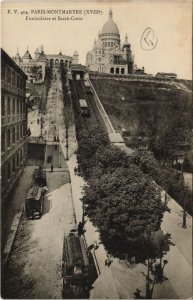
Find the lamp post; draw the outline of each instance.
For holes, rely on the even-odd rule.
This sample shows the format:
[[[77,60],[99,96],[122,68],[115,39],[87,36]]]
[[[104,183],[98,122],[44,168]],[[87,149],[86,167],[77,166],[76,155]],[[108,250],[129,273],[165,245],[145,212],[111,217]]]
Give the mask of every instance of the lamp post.
[[[186,202],[185,204],[186,200],[185,194],[184,181],[184,177],[183,172],[184,162],[186,157],[186,153],[182,163],[181,170],[181,175],[182,189],[183,205],[183,219],[182,228],[187,228],[186,223]]]

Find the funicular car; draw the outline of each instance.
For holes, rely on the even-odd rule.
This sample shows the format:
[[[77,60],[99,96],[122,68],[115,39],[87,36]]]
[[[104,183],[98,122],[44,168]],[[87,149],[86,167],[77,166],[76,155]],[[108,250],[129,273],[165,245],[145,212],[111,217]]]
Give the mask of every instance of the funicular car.
[[[87,298],[88,300],[89,291],[91,287],[94,280],[94,263],[90,260],[83,237],[82,236],[78,236],[76,232],[71,232],[68,236],[64,238],[63,252],[62,263],[62,276],[63,284],[62,295],[64,299],[82,299]]]
[[[37,215],[40,219],[41,215],[42,217],[43,209],[44,196],[45,190],[40,186],[39,186],[36,184],[31,187],[25,200],[25,214],[27,218],[35,218]]]
[[[80,106],[81,110],[81,115],[84,116],[89,117],[89,109],[87,103],[85,99],[79,99]]]

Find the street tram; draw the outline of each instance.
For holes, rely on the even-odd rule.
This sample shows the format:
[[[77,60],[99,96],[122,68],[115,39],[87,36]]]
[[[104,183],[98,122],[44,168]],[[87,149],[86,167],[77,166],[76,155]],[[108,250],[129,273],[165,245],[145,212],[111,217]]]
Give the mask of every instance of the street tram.
[[[40,219],[43,213],[43,209],[44,195],[45,191],[42,187],[37,185],[33,185],[30,189],[27,196],[25,200],[25,214],[28,219],[30,218],[34,218],[38,216]]]
[[[47,171],[40,166],[39,167],[39,168],[34,170],[34,171],[30,188],[26,197],[24,206],[25,214],[28,219],[37,217],[41,218],[43,211],[44,196],[47,189],[46,172]]]
[[[94,263],[91,258],[87,250],[83,236],[78,236],[76,232],[70,232],[70,234],[64,238],[63,250],[62,265],[62,274],[63,286],[62,293],[63,299],[88,299],[89,291],[91,288],[92,284],[96,278],[95,273]]]

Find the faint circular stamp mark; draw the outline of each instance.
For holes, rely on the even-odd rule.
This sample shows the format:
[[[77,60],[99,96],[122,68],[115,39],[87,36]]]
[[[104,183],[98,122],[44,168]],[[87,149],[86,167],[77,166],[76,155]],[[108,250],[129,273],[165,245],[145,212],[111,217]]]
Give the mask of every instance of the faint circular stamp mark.
[[[143,34],[142,34],[140,42],[141,46],[142,49],[148,51],[153,50],[156,46],[158,42],[158,39],[154,32],[154,31],[151,27],[147,27],[143,32]]]

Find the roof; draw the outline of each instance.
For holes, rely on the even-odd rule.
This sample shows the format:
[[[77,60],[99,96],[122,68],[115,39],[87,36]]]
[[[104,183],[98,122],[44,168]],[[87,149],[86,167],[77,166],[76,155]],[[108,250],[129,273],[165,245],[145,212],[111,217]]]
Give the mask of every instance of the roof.
[[[42,188],[37,185],[34,185],[29,191],[26,199],[37,200],[37,201],[41,199],[40,198],[42,193]]]
[[[42,51],[37,60],[38,61],[45,61],[46,60],[46,56],[44,52]]]
[[[175,76],[178,76],[176,75],[178,74],[174,73],[160,72],[159,71],[156,75],[160,74],[161,75]]]
[[[121,133],[109,133],[110,142],[113,143],[124,143],[124,141],[121,135],[119,134]]]
[[[71,67],[71,71],[81,71],[86,72],[86,66],[79,64],[72,64]]]
[[[17,71],[23,78],[27,80],[28,77],[27,76],[22,70],[10,56],[1,48],[1,62],[3,62],[3,61],[13,67],[15,71]]]
[[[113,14],[111,8],[109,11],[109,18],[108,20],[103,26],[101,34],[109,34],[113,33],[114,34],[118,34],[119,36],[119,31],[118,27],[113,20],[112,16]]]
[[[32,58],[28,50],[27,50],[23,56],[22,59],[32,59]]]
[[[79,99],[80,105],[82,107],[87,107],[87,103],[85,99]]]
[[[72,266],[76,264],[80,264],[89,265],[89,261],[88,260],[83,242],[84,241],[80,238],[82,237],[75,236],[71,235],[73,236],[68,235],[70,236],[64,238],[64,247],[63,251],[64,251],[63,255],[63,259],[65,263],[69,266]]]
[[[73,56],[79,56],[78,52],[76,51],[78,50],[75,50]]]

